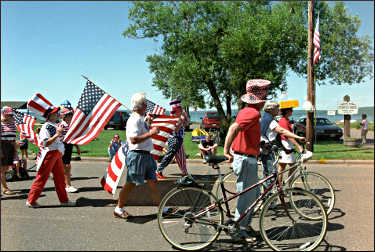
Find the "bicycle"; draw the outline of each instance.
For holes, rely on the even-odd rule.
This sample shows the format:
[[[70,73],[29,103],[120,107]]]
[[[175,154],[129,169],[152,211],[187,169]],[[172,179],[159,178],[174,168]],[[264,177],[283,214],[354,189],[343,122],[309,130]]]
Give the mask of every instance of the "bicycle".
[[[277,192],[273,193],[262,205],[259,221],[260,232],[264,241],[274,250],[312,250],[318,246],[324,238],[327,230],[327,215],[324,207],[317,196],[301,188],[282,188],[278,181],[276,172],[255,184],[228,198],[225,190],[219,164],[227,159],[223,156],[210,156],[207,161],[213,169],[217,170],[222,190],[223,197],[219,199],[210,191],[205,189],[189,175],[178,180],[178,185],[166,194],[160,203],[157,217],[159,229],[164,237],[173,247],[184,250],[200,250],[212,244],[223,230],[229,235],[236,233],[243,229],[238,223],[253,210],[256,204],[263,199],[272,188],[277,188]],[[235,222],[230,212],[228,202],[271,179],[274,181],[266,189]],[[228,220],[224,224],[224,214],[223,207],[226,207],[226,216]],[[168,209],[167,214],[163,209]]]
[[[286,184],[290,187],[294,188],[299,187],[311,192],[317,196],[326,208],[327,216],[331,213],[334,207],[335,203],[335,195],[334,188],[328,179],[320,173],[311,171],[307,171],[307,167],[302,165],[304,162],[311,158],[311,155],[303,157],[303,153],[298,153],[296,159],[296,163],[289,169],[295,169],[290,175],[283,183]],[[233,171],[231,171],[223,177],[224,183],[230,184],[236,181],[236,177]],[[276,146],[271,149],[275,156],[275,160],[272,167],[275,167],[279,160],[280,156],[279,154],[282,149]],[[216,180],[216,185],[214,189],[216,195],[219,199],[221,191],[219,189],[219,184]],[[228,193],[234,194],[234,192],[226,189]],[[263,171],[263,166],[262,162],[259,162],[261,166]],[[307,154],[312,154],[311,152]]]

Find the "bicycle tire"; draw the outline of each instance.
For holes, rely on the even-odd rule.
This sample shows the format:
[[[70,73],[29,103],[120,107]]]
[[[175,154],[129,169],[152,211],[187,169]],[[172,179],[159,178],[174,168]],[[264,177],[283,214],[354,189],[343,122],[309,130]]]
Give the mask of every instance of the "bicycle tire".
[[[179,249],[192,251],[195,250],[200,250],[208,246],[216,240],[222,230],[219,225],[223,225],[224,218],[223,216],[223,212],[220,206],[217,206],[199,217],[194,217],[198,212],[217,201],[216,197],[208,191],[194,187],[179,187],[173,189],[164,196],[160,204],[157,218],[160,231],[165,239],[173,246]],[[172,209],[177,209],[171,214],[166,214],[162,212],[165,207]]]
[[[327,215],[324,207],[317,196],[303,189],[289,188],[273,194],[263,205],[259,221],[259,226],[261,234],[265,242],[274,250],[278,251],[285,250],[289,250],[293,251],[298,250],[305,250],[309,251],[315,249],[322,241],[326,235],[327,227]],[[297,197],[302,200],[311,200],[315,202],[313,209],[309,208],[296,210],[291,201],[297,200]],[[309,212],[309,217],[314,213],[320,218],[306,218],[300,213],[303,211]],[[285,206],[278,201],[281,196],[285,201]],[[288,216],[287,211],[293,219],[293,222]],[[291,195],[293,195],[293,199],[291,199]],[[283,196],[280,195],[281,192]]]
[[[296,176],[291,183],[291,187],[298,187],[311,192],[318,197],[325,207],[328,216],[332,211],[335,204],[335,194],[334,189],[332,185],[328,179],[321,174],[316,172],[306,171],[301,174],[301,173]]]

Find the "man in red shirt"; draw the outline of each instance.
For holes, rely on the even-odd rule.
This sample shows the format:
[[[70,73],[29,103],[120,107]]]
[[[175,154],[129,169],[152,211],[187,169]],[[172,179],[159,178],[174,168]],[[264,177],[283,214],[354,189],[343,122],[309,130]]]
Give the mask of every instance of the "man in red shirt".
[[[257,79],[254,80],[249,80],[246,85],[246,93],[240,99],[248,105],[239,111],[235,121],[229,128],[225,141],[224,150],[224,155],[229,159],[229,163],[233,161],[233,170],[237,177],[237,193],[259,181],[257,176],[258,168],[256,156],[260,153],[259,145],[261,133],[260,130],[260,110],[264,109],[265,99],[267,92],[266,88],[271,82],[267,80]],[[234,220],[238,220],[243,213],[256,199],[256,190],[251,190],[246,193],[238,197]],[[250,241],[252,239],[245,230],[249,228],[252,213],[245,216],[240,222],[241,231],[231,236],[236,240]],[[230,151],[231,147],[233,151],[233,155]]]

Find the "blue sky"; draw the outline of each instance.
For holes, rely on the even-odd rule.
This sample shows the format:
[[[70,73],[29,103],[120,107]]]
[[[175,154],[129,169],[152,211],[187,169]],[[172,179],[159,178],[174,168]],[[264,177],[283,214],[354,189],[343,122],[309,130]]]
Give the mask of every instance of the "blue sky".
[[[17,101],[28,100],[35,93],[41,93],[56,106],[66,99],[76,106],[85,84],[82,73],[127,107],[130,108],[130,96],[136,92],[146,92],[149,99],[169,109],[169,99],[164,98],[159,90],[151,85],[152,81],[152,75],[145,60],[147,55],[155,53],[158,47],[157,43],[149,39],[132,39],[124,38],[121,33],[129,26],[128,13],[128,7],[133,4],[127,2],[102,2],[98,1],[86,2],[7,2],[1,1],[1,101]],[[351,86],[316,86],[316,99],[317,109],[336,109],[337,103],[347,94],[351,95],[351,100],[358,103],[360,107],[374,105],[374,82],[372,78],[359,85]],[[362,23],[359,33],[361,35],[367,34],[374,38],[374,2],[345,2],[349,13],[360,16]],[[307,80],[291,74],[287,77],[288,87],[288,99],[298,99],[301,107],[305,99],[307,90]],[[324,47],[322,53],[324,58]]]

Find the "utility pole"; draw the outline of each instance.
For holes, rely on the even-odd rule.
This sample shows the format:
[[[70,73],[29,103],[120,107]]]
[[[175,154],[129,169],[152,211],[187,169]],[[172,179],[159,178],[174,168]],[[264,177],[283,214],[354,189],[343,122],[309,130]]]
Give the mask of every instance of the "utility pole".
[[[308,2],[308,69],[307,67],[308,74],[307,97],[307,101],[311,102],[313,111],[307,111],[306,120],[306,141],[311,142],[307,147],[308,151],[313,151],[314,141],[314,131],[313,127],[314,119],[315,99],[315,87],[313,71],[313,32],[314,34],[313,25],[313,6],[314,4],[312,0]]]

